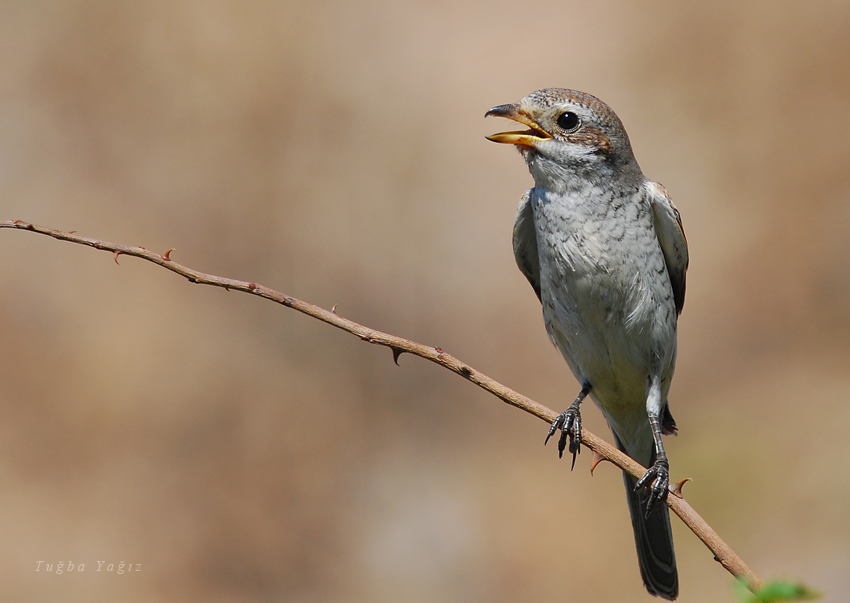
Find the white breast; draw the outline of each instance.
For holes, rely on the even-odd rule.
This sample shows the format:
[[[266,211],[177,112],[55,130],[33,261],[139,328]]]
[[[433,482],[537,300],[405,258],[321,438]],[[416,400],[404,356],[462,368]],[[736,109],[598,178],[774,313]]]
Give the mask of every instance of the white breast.
[[[593,385],[592,396],[603,409],[627,406],[644,410],[648,375],[654,363],[663,375],[671,375],[675,358],[676,314],[662,253],[655,236],[649,208],[608,199],[597,190],[584,190],[569,194],[534,193],[531,198],[538,240],[542,304],[547,331],[580,381],[588,381]]]

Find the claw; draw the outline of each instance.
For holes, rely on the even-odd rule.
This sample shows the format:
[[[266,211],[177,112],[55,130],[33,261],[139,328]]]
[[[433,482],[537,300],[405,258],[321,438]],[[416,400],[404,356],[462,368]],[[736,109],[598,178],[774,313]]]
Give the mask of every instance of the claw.
[[[652,471],[654,470],[651,468],[646,471],[642,477],[638,480],[633,491],[637,491],[643,488],[647,483],[653,476]]]
[[[548,442],[551,437],[562,425],[564,417],[563,413],[557,417],[552,423],[548,432],[544,445],[548,444]]]
[[[581,423],[580,406],[583,401],[591,390],[591,385],[586,382],[582,385],[582,390],[567,410],[558,415],[551,425],[544,443],[544,446],[559,428],[562,432],[558,443],[559,458],[563,458],[563,453],[567,446],[567,442],[569,438],[569,451],[572,455],[571,472],[575,465],[576,455],[580,453],[581,437]]]
[[[574,469],[576,457],[580,452],[581,436],[581,417],[578,408],[572,406],[557,417],[551,425],[544,444],[544,446],[559,428],[562,431],[558,441],[558,446],[559,458],[562,458],[565,450],[568,450],[572,455],[571,471]]]
[[[645,517],[647,519],[657,503],[666,501],[669,491],[669,465],[665,457],[659,457],[640,479],[637,482],[635,486],[635,492],[645,487],[649,489],[645,502],[646,506]]]
[[[565,420],[565,425],[562,429],[561,435],[558,442],[558,446],[559,458],[563,458],[563,453],[566,448],[566,444],[569,433],[569,427],[567,426]]]
[[[581,434],[582,427],[581,422],[581,415],[577,411],[572,422],[572,438],[570,442],[570,452],[575,456],[576,452],[580,454]]]

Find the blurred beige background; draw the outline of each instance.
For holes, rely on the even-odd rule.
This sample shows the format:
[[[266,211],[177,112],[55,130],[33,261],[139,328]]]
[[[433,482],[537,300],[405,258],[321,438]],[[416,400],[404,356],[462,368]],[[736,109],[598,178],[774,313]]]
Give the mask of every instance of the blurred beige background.
[[[850,170],[850,4],[835,2],[602,3],[552,2],[169,2],[2,2],[0,15],[0,219],[18,219],[162,252],[174,246],[173,259],[206,272],[257,281],[383,330],[441,347],[504,383],[562,411],[578,387],[544,332],[538,302],[513,263],[510,240],[515,206],[532,181],[516,152],[483,139],[504,124],[482,118],[487,109],[543,87],[573,87],[599,95],[623,118],[645,173],[666,186],[683,214],[692,260],[671,402],[681,435],[668,441],[674,479],[693,477],[685,492],[693,504],[761,576],[801,578],[842,602],[850,591]],[[543,441],[547,425],[497,401],[455,375],[407,355],[394,367],[390,353],[279,306],[242,294],[193,285],[155,266],[27,233],[3,230],[0,237],[0,595],[3,601],[186,601],[223,602],[648,601],[640,582],[620,475],[608,464],[589,477],[590,454],[581,455],[574,473]],[[683,602],[732,602],[730,578],[699,542],[674,518]],[[36,561],[85,563],[84,573],[36,573]],[[137,574],[96,573],[97,561],[142,563]],[[587,406],[587,427],[609,436],[599,412]]]

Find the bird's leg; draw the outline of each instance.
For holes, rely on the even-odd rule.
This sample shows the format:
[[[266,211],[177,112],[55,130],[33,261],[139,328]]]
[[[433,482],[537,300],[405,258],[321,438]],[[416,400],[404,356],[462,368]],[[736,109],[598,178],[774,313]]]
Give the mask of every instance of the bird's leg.
[[[662,431],[660,418],[658,414],[649,412],[649,420],[652,431],[656,455],[654,463],[636,484],[635,489],[636,491],[644,487],[649,487],[646,505],[645,518],[649,516],[658,501],[663,502],[667,500],[669,481],[669,463],[662,442]]]
[[[559,428],[562,432],[558,443],[559,458],[561,458],[566,447],[568,438],[569,438],[569,452],[573,454],[571,470],[574,468],[576,456],[580,451],[581,435],[581,423],[580,406],[591,390],[591,385],[584,381],[581,391],[571,405],[555,419],[551,425],[544,445],[548,442],[550,438]]]

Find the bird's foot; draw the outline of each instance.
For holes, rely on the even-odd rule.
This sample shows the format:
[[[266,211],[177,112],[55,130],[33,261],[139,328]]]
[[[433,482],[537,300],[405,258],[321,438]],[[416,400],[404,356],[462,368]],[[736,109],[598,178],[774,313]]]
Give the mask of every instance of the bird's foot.
[[[659,455],[657,459],[636,484],[635,491],[639,490],[645,487],[649,489],[646,501],[646,505],[645,518],[649,517],[651,512],[658,502],[665,502],[667,498],[669,490],[669,463],[666,456]]]
[[[576,456],[580,451],[581,437],[581,416],[579,408],[580,400],[577,400],[566,410],[559,415],[553,422],[550,427],[545,443],[547,443],[553,434],[559,429],[562,431],[558,443],[559,458],[561,458],[569,440],[569,451],[572,455],[572,461],[571,470],[574,468]]]

